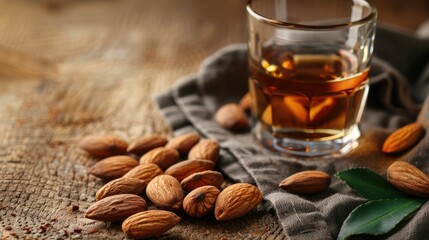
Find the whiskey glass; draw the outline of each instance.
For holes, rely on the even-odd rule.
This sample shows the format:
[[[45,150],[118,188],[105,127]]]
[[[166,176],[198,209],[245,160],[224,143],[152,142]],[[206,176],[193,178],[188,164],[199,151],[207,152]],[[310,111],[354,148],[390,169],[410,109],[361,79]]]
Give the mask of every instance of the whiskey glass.
[[[362,116],[369,89],[368,76],[373,48],[377,13],[376,9],[364,0],[251,0],[247,3],[248,37],[249,90],[252,101],[252,114],[257,122],[253,129],[258,139],[266,146],[281,153],[308,157],[346,153],[357,146],[357,140],[360,136],[359,123]]]

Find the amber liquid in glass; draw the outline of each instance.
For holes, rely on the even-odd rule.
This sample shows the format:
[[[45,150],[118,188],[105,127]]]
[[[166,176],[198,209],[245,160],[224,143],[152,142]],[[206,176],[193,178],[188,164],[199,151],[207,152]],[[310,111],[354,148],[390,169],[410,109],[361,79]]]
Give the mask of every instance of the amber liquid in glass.
[[[297,48],[293,49],[279,46],[269,46],[262,49],[262,60],[258,61],[251,59],[249,63],[250,76],[249,81],[249,87],[252,98],[252,113],[259,121],[263,130],[268,131],[276,138],[288,138],[309,141],[320,141],[340,138],[348,134],[349,130],[360,121],[368,90],[368,69],[359,71],[357,64],[357,57],[346,50],[332,50]]]

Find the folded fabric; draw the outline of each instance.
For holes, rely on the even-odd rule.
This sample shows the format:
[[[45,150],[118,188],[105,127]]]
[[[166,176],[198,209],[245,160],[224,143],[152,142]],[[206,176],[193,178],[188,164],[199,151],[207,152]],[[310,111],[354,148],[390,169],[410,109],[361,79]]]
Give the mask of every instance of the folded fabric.
[[[380,153],[381,145],[388,134],[393,130],[417,119],[429,130],[429,98],[427,98],[429,86],[429,40],[417,38],[413,36],[380,27],[377,31],[375,54],[370,75],[370,93],[361,128],[362,136],[359,141],[359,146],[344,156],[312,158],[308,159],[280,156],[266,149],[255,139],[250,131],[236,134],[219,127],[213,119],[213,114],[223,104],[238,101],[247,91],[247,52],[244,44],[232,45],[220,50],[204,61],[198,75],[186,77],[180,80],[169,90],[156,96],[156,101],[167,122],[177,135],[195,130],[205,137],[218,140],[222,148],[218,168],[234,181],[255,183],[264,194],[264,198],[274,209],[288,239],[331,239],[336,238],[343,222],[352,210],[366,200],[356,194],[344,183],[333,177],[329,190],[309,196],[300,196],[286,192],[278,187],[278,183],[287,176],[300,171],[317,169],[330,174],[353,167],[368,167],[382,174],[391,163],[398,160],[409,161],[429,174],[429,133],[413,149],[401,155],[387,156]],[[382,239],[426,239],[429,228],[429,206],[427,202],[412,218],[404,222],[401,227]],[[426,103],[420,107],[426,97]]]

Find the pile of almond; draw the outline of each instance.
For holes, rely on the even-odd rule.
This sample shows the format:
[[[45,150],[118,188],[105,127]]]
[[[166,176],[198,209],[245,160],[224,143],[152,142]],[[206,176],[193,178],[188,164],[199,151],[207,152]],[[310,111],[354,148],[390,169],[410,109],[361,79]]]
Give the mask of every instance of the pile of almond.
[[[262,199],[262,194],[258,188],[250,184],[244,183],[234,184],[222,190],[221,186],[224,180],[221,173],[213,170],[219,157],[220,146],[215,140],[209,139],[200,140],[200,134],[190,133],[169,140],[165,137],[157,134],[148,135],[135,140],[129,144],[125,141],[113,135],[90,135],[81,140],[80,147],[92,155],[104,158],[89,169],[89,173],[108,182],[96,192],[96,202],[86,210],[85,217],[106,222],[122,222],[122,230],[129,238],[143,238],[157,236],[167,231],[180,222],[180,217],[175,214],[181,209],[191,217],[200,218],[214,211],[215,218],[220,221],[225,221],[240,217],[248,213],[257,207]],[[155,205],[156,210],[148,210],[148,201]],[[187,160],[180,160],[186,157]]]
[[[89,173],[109,182],[96,192],[97,202],[87,209],[86,218],[109,222],[122,222],[122,230],[130,238],[144,238],[160,235],[175,226],[181,219],[175,214],[181,209],[191,217],[200,218],[214,211],[215,218],[220,221],[225,221],[240,217],[252,211],[262,201],[262,194],[257,187],[244,183],[234,184],[222,190],[221,186],[224,180],[221,173],[213,170],[219,157],[220,146],[215,140],[209,139],[200,140],[200,135],[191,132],[169,140],[165,137],[158,134],[151,134],[135,140],[129,144],[124,140],[112,135],[93,135],[85,137],[80,143],[80,147],[92,155],[104,158],[89,169]],[[417,168],[405,162],[396,162],[387,169],[388,180],[399,189],[414,196],[429,197],[429,177]],[[309,194],[318,193],[330,187],[330,175],[320,171],[310,170],[296,173],[282,180],[278,186],[294,194]],[[246,112],[250,107],[250,95],[247,93],[238,104],[230,103],[219,108],[215,115],[215,120],[221,127],[233,131],[240,131],[249,128]],[[421,138],[424,132],[423,126],[418,123],[412,123],[392,133],[384,142],[381,151],[387,154],[401,153],[413,147]],[[148,210],[147,200],[156,206],[156,210]]]

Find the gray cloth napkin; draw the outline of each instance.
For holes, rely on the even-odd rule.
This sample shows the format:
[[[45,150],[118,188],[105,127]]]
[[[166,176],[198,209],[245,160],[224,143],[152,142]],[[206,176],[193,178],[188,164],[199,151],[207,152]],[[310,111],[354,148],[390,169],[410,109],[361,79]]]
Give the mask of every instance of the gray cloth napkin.
[[[279,188],[278,183],[286,177],[299,171],[317,169],[331,174],[353,167],[368,167],[382,174],[391,163],[397,160],[402,160],[411,162],[429,174],[429,134],[426,134],[417,146],[402,155],[388,156],[381,154],[379,149],[387,135],[395,129],[417,119],[429,130],[429,98],[427,98],[429,86],[429,39],[419,39],[414,36],[382,28],[377,30],[375,53],[371,70],[369,99],[361,128],[362,134],[358,147],[345,156],[304,159],[276,155],[263,147],[255,140],[250,131],[236,134],[221,128],[213,121],[213,114],[222,104],[239,101],[247,90],[247,52],[244,44],[232,45],[220,50],[204,61],[197,75],[183,78],[169,90],[156,96],[156,101],[167,122],[177,135],[191,131],[197,131],[205,137],[216,139],[220,142],[222,149],[218,167],[231,179],[238,182],[249,182],[257,185],[264,194],[264,199],[275,211],[288,239],[331,239],[336,238],[343,222],[351,211],[366,200],[356,194],[344,183],[333,177],[329,190],[314,195],[302,196],[291,194]],[[381,239],[427,239],[429,230],[429,205],[427,202],[412,218],[406,221],[390,235],[382,236]],[[425,98],[425,104],[419,109]]]

